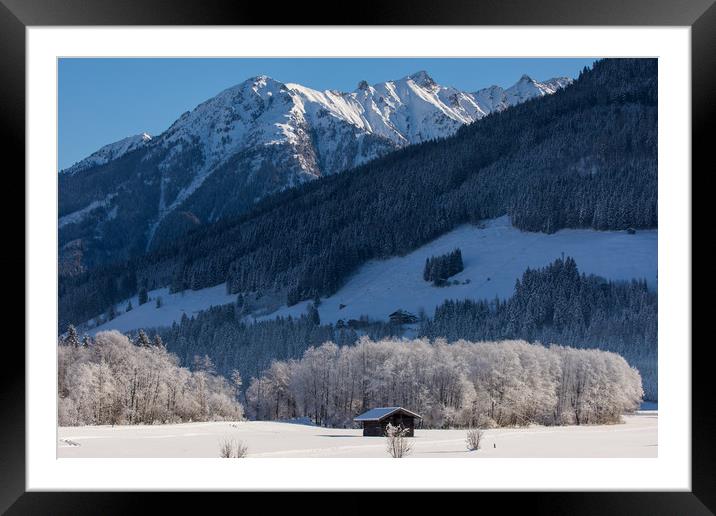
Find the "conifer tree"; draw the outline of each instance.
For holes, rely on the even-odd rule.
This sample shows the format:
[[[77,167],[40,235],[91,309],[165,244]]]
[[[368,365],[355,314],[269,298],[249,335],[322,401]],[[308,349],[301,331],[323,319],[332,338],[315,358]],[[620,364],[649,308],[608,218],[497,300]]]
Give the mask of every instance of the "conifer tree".
[[[154,347],[161,349],[166,349],[166,347],[160,335],[159,334],[155,334],[153,342]]]
[[[307,310],[309,320],[316,326],[320,325],[320,315],[318,309],[317,309],[315,304],[312,303],[308,305]]]
[[[148,302],[148,295],[146,287],[142,287],[139,291],[138,298],[138,302],[140,306]]]
[[[78,348],[80,344],[78,336],[77,331],[74,325],[70,324],[67,328],[66,336],[64,341],[65,345],[75,348]]]
[[[150,341],[143,329],[140,329],[137,336],[135,343],[137,346],[142,347],[149,347],[150,345]]]

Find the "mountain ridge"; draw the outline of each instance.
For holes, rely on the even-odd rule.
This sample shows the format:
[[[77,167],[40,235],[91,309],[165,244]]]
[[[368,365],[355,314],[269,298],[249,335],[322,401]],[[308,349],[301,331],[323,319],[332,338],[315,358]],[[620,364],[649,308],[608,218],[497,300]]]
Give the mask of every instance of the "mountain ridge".
[[[77,271],[114,260],[140,255],[178,237],[195,227],[242,213],[267,195],[322,177],[350,169],[408,145],[450,136],[463,126],[524,101],[552,93],[571,82],[569,78],[556,78],[540,83],[524,75],[513,87],[495,89],[492,104],[482,106],[475,94],[439,85],[423,70],[396,80],[369,85],[363,80],[353,92],[319,91],[298,84],[280,82],[266,75],[255,76],[226,89],[183,114],[160,135],[136,134],[105,146],[59,174],[60,257],[62,272]]]
[[[235,89],[252,80],[256,82],[261,81],[273,82],[297,92],[307,92],[312,96],[319,94],[325,95],[330,94],[344,98],[352,96],[354,98],[362,92],[369,91],[378,92],[377,88],[410,80],[420,87],[426,89],[442,89],[478,98],[489,92],[495,91],[506,92],[506,97],[515,99],[516,95],[509,94],[518,90],[521,84],[527,82],[533,85],[533,91],[526,94],[525,97],[531,98],[545,94],[550,94],[572,82],[571,78],[561,76],[541,81],[536,81],[526,74],[522,75],[519,81],[507,88],[494,85],[472,92],[462,91],[455,88],[440,86],[426,71],[422,70],[396,80],[392,80],[370,85],[365,81],[359,81],[358,86],[351,92],[346,92],[330,89],[321,91],[295,83],[277,81],[266,75],[255,76],[228,88],[196,106],[195,110],[214,99],[231,90]],[[103,146],[88,156],[59,171],[60,174],[67,173],[72,174],[93,166],[118,158],[155,138],[146,132],[135,135],[129,136]],[[495,111],[497,106],[483,106],[478,102],[476,111],[481,117]],[[168,131],[193,111],[187,111],[171,124]],[[500,105],[497,110],[505,109],[514,105],[515,101],[508,100]],[[99,162],[96,158],[103,155],[105,162]],[[474,120],[463,117],[463,122],[468,123]],[[396,137],[399,141],[408,139],[402,136]],[[355,123],[363,127],[367,128],[365,123]],[[335,110],[332,114],[338,114]]]

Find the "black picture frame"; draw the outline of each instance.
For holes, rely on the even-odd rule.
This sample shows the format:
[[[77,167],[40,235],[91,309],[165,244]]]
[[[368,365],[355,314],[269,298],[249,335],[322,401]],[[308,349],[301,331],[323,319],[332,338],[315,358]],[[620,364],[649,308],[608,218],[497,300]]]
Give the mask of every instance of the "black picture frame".
[[[361,3],[360,9],[348,9],[328,20],[318,20],[316,12],[339,13],[336,9],[321,9],[321,2],[311,2],[311,13],[297,15],[295,10],[284,7],[269,10],[266,5],[213,0],[0,0],[0,126],[5,162],[15,164],[5,170],[17,184],[13,192],[25,191],[21,173],[25,166],[25,30],[27,26],[104,25],[276,25],[324,23],[334,25],[604,25],[691,26],[692,47],[692,169],[707,167],[711,143],[707,138],[707,129],[716,114],[714,95],[716,91],[716,7],[713,0],[602,0],[597,2],[584,0],[493,0],[478,2],[446,0],[437,3],[426,0]],[[523,508],[537,514],[640,514],[661,515],[712,514],[716,509],[716,484],[713,437],[716,432],[711,383],[707,370],[710,366],[708,346],[692,347],[692,409],[692,431],[692,492],[486,493],[468,495],[479,498],[479,507],[488,508],[491,502],[503,503],[509,497],[509,509]],[[146,497],[161,497],[164,512],[175,506],[186,508],[186,496],[178,493],[136,496],[128,493],[25,493],[25,360],[23,350],[15,345],[12,367],[6,364],[0,382],[0,509],[10,514],[113,514],[148,509]],[[18,243],[16,253],[2,258],[7,267],[17,268],[27,263],[24,248],[24,227],[15,222],[8,224],[9,240]],[[272,510],[286,510],[304,503],[271,494]],[[356,510],[365,493],[344,494],[341,503],[348,510]]]

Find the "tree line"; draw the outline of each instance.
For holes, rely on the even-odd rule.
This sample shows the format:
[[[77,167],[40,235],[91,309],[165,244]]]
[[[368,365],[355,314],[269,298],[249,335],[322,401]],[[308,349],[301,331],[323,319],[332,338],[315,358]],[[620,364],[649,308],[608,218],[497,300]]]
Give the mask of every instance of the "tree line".
[[[611,282],[599,277],[580,274],[574,260],[568,256],[543,268],[528,269],[516,283],[515,293],[506,300],[449,300],[438,306],[433,315],[420,317],[418,336],[433,339],[444,338],[450,342],[466,339],[475,341],[488,340],[522,339],[546,344],[557,343],[577,348],[594,348],[618,353],[639,370],[642,376],[646,399],[658,400],[657,354],[658,320],[657,294],[649,290],[643,281]],[[355,344],[362,335],[377,340],[404,336],[403,326],[383,321],[370,321],[366,316],[358,320],[340,321],[336,324],[321,324],[318,312],[312,303],[305,315],[254,322],[244,317],[242,301],[232,305],[213,307],[192,317],[185,316],[171,327],[157,330],[169,349],[189,366],[195,355],[208,355],[216,365],[217,372],[228,377],[236,368],[244,378],[258,377],[276,360],[297,359],[309,348],[331,341],[340,346]]]
[[[135,342],[117,331],[101,332],[93,339],[85,338],[81,343],[75,331],[68,331],[58,347],[58,424],[66,426],[116,424],[145,424],[234,419],[243,419],[243,407],[238,401],[238,390],[241,385],[240,375],[234,374],[231,381],[216,373],[209,357],[195,357],[192,370],[180,366],[178,358],[166,350],[158,335],[151,341],[144,331],[139,332]]]
[[[287,361],[274,361],[262,376],[252,379],[246,394],[246,409],[250,418],[271,420],[309,416],[316,424],[328,426],[352,426],[352,418],[368,409],[380,406],[403,406],[422,415],[424,425],[431,428],[464,427],[484,427],[525,425],[602,424],[620,422],[622,414],[637,410],[643,397],[639,372],[616,353],[556,346],[545,347],[520,341],[485,342],[475,343],[463,340],[450,344],[440,339],[432,342],[426,339],[372,341],[363,337],[356,345],[340,347],[331,342],[306,350],[301,358]]]
[[[299,357],[311,346],[319,346],[325,342],[330,341],[343,345],[353,345],[361,335],[369,335],[376,339],[402,335],[402,327],[385,322],[370,321],[366,318],[348,321],[340,321],[336,324],[320,324],[314,305],[309,305],[307,312],[299,317],[283,317],[260,321],[252,321],[243,317],[240,305],[226,305],[211,308],[190,318],[185,316],[171,327],[157,330],[171,352],[177,355],[183,364],[191,365],[194,356],[209,356],[214,364],[217,372],[229,377],[235,369],[245,378],[258,377],[269,367],[272,361]]]
[[[436,308],[434,316],[422,322],[419,335],[431,338],[444,338],[452,342],[460,339],[479,340],[525,339],[531,342],[554,343],[580,348],[595,348],[618,353],[639,370],[643,379],[646,399],[658,400],[657,364],[658,360],[658,295],[649,289],[644,281],[611,282],[599,277],[580,274],[573,257],[556,260],[544,268],[528,269],[516,283],[514,294],[508,300],[448,300]]]

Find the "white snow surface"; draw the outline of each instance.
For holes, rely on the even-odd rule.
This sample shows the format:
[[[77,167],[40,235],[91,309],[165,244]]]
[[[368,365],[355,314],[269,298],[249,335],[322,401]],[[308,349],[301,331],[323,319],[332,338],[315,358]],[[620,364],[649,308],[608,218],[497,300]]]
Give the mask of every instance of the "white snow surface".
[[[645,279],[651,288],[657,288],[657,230],[638,231],[631,235],[624,231],[562,230],[552,234],[524,232],[512,227],[507,216],[485,222],[482,226],[463,225],[403,257],[370,261],[362,266],[335,295],[322,299],[318,309],[322,323],[334,323],[339,320],[358,319],[362,314],[376,320],[387,320],[390,313],[400,308],[416,314],[422,309],[431,317],[436,306],[448,299],[481,299],[508,298],[513,294],[516,281],[526,269],[543,267],[564,255],[575,259],[580,272],[598,275],[610,280]],[[184,314],[190,317],[201,310],[235,301],[236,295],[226,295],[225,284],[200,290],[171,294],[165,288],[150,292],[151,301],[140,307],[135,296],[132,300],[133,309],[96,328],[91,332],[110,329],[125,331],[170,325]],[[422,279],[425,258],[446,253],[457,247],[461,248],[465,270],[449,279],[461,284],[444,287],[436,287]],[[296,317],[306,312],[309,300],[290,307],[283,305],[273,312],[257,314],[256,320],[292,315]],[[162,296],[163,306],[157,310],[154,300],[158,296]],[[127,300],[116,306],[123,313]]]
[[[58,433],[57,454],[59,458],[118,457],[152,458],[189,457],[218,458],[220,443],[227,439],[241,440],[248,448],[247,458],[320,458],[335,457],[358,458],[387,458],[385,438],[363,437],[361,429],[337,429],[278,422],[244,421],[240,422],[216,422],[163,425],[60,427]],[[465,445],[466,430],[416,430],[412,440],[413,452],[405,458],[450,457],[454,458],[551,457],[658,457],[658,412],[645,411],[623,417],[625,423],[612,425],[510,428],[484,430],[481,449],[469,452]]]

